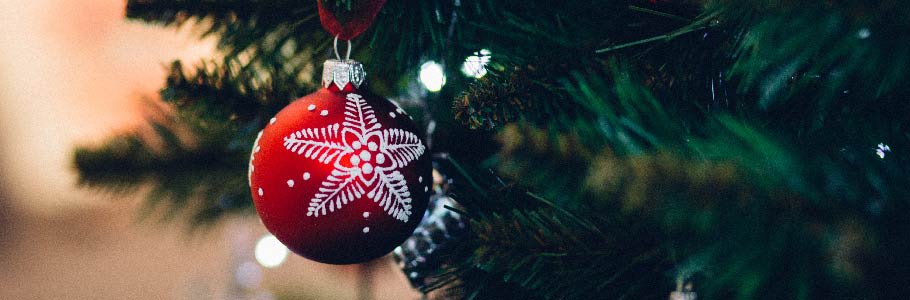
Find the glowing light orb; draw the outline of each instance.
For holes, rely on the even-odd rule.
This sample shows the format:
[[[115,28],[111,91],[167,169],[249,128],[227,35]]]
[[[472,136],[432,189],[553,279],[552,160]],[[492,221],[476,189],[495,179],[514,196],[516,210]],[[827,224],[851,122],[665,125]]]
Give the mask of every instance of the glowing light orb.
[[[881,144],[878,144],[876,150],[876,154],[882,159],[884,159],[886,155],[887,152],[891,152],[891,147],[883,143],[879,143]]]
[[[462,66],[461,71],[464,75],[471,77],[478,78],[482,77],[487,73],[486,66],[490,61],[490,57],[491,53],[490,50],[483,49],[473,54],[475,55],[468,56]]]
[[[439,92],[444,85],[446,81],[444,71],[442,66],[434,61],[427,61],[421,65],[419,75],[419,81],[428,91],[433,92]]]
[[[282,264],[289,254],[289,250],[276,238],[272,234],[267,234],[259,239],[255,246],[254,254],[258,263],[264,267],[269,268],[273,268]]]

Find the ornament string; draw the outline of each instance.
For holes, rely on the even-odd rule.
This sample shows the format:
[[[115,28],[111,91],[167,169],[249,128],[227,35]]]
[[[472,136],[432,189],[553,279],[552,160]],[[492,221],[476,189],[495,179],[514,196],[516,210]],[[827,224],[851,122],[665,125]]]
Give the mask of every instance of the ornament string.
[[[339,54],[338,47],[338,42],[339,38],[336,34],[333,45],[335,55],[338,60],[342,60]],[[344,61],[350,60],[350,56],[352,48],[352,44],[350,40],[346,40],[347,44],[347,48],[346,55]]]

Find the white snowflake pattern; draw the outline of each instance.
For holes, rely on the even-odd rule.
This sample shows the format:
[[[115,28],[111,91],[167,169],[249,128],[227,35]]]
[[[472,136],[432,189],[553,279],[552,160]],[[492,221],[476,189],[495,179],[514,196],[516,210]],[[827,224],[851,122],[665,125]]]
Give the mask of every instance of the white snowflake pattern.
[[[324,164],[332,164],[334,168],[323,182],[309,204],[307,215],[316,217],[327,214],[364,195],[376,202],[391,216],[403,222],[407,222],[411,213],[411,194],[404,177],[398,170],[419,158],[425,152],[425,147],[420,139],[413,133],[397,128],[383,129],[379,123],[372,108],[360,95],[351,93],[346,96],[344,122],[332,124],[322,128],[306,128],[292,133],[283,140],[286,149]]]

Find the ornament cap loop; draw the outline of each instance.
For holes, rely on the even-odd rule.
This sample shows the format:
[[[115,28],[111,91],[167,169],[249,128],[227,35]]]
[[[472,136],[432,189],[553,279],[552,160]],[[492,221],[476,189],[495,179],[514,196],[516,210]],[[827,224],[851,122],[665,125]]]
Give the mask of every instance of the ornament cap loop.
[[[334,49],[335,55],[338,60],[341,60],[341,58],[338,51],[338,37],[337,35],[334,39],[333,47]],[[347,50],[346,55],[344,60],[350,60],[350,56],[352,48],[352,44],[350,40],[347,40]]]
[[[350,82],[355,88],[359,88],[365,79],[365,71],[362,64],[356,61],[348,59],[343,60],[333,59],[328,59],[324,64],[322,78],[322,85],[327,89],[333,82],[341,91]]]

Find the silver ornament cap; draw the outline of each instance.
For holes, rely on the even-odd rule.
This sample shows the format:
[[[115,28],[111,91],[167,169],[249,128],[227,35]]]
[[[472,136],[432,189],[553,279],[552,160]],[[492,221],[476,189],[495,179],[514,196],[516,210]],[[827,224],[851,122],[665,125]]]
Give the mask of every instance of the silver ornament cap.
[[[344,60],[334,59],[328,59],[324,64],[322,78],[322,85],[327,89],[333,82],[339,89],[343,89],[349,83],[353,84],[355,88],[359,88],[365,79],[365,71],[362,64],[356,61],[348,59]]]

